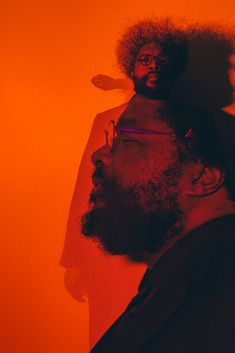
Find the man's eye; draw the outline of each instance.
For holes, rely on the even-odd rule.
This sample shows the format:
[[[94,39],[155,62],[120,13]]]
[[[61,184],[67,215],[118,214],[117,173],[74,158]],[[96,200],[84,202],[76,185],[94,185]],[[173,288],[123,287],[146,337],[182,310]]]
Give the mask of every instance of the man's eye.
[[[126,144],[141,144],[140,141],[133,139],[123,139],[122,142]]]
[[[150,58],[147,56],[143,56],[145,57],[140,57],[139,60],[141,63],[145,63],[146,64],[150,62]]]
[[[157,59],[158,64],[161,65],[165,65],[167,64],[169,60],[168,56],[163,54],[159,54],[156,59]]]

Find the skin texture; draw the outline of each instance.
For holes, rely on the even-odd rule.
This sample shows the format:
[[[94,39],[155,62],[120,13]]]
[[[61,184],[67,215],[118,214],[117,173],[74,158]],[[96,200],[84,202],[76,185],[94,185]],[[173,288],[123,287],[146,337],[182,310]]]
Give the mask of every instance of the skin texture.
[[[169,164],[163,169],[159,168],[159,172],[158,176],[152,175],[146,175],[146,181],[138,178],[132,182],[117,182],[117,175],[114,170],[116,177],[105,174],[103,167],[97,165],[97,168],[94,174],[94,183],[103,182],[94,186],[91,196],[91,201],[92,209],[87,218],[86,227],[84,227],[85,233],[89,235],[98,236],[106,251],[113,254],[129,254],[133,256],[138,255],[144,251],[148,251],[152,252],[160,248],[168,236],[173,235],[179,226],[182,215],[177,211],[179,208],[177,202],[177,187],[181,173],[181,166],[176,166],[175,161],[169,161]],[[128,140],[127,144],[139,144],[139,141]],[[141,162],[135,166],[141,168],[142,164],[148,165],[148,161]],[[125,144],[126,140],[120,141],[120,145]],[[169,196],[167,200],[165,196]]]
[[[166,99],[170,97],[173,83],[174,77],[171,60],[165,65],[160,66],[154,59],[150,64],[146,66],[141,63],[138,59],[144,54],[151,55],[157,57],[164,53],[160,45],[152,42],[143,46],[139,51],[137,55],[135,64],[130,76],[133,81],[136,93],[140,94],[147,97],[158,99]],[[127,89],[131,90],[133,87],[131,80],[121,79],[115,79],[105,75],[100,74],[92,77],[91,82],[94,86],[103,90],[122,89]]]
[[[138,256],[142,261],[147,262],[149,266],[171,246],[190,230],[207,221],[225,214],[234,213],[234,205],[228,198],[224,184],[224,176],[222,171],[215,167],[206,167],[200,162],[191,161],[179,162],[179,153],[174,140],[175,137],[168,135],[144,135],[123,133],[113,151],[106,145],[96,151],[92,158],[96,171],[93,176],[94,186],[91,197],[91,210],[84,218],[83,231],[85,235],[97,239],[103,246],[105,250],[113,254],[127,254],[131,256]],[[168,103],[148,100],[137,96],[132,101],[119,120],[119,126],[168,132],[174,132],[169,125],[156,118],[156,106]],[[151,223],[151,227],[145,226]],[[114,204],[110,201],[115,200]]]
[[[145,45],[140,49],[140,50],[137,56],[133,72],[133,76],[137,79],[141,79],[143,77],[147,76],[146,84],[147,87],[151,88],[155,88],[158,80],[159,79],[159,75],[158,73],[160,72],[161,68],[154,60],[147,66],[141,65],[143,64],[137,60],[144,54],[149,54],[154,56],[156,57],[160,54],[162,54],[162,50],[160,46],[154,43],[150,43]],[[151,73],[153,77],[147,77]]]
[[[145,66],[138,60],[141,56],[145,54],[150,55],[156,57],[164,53],[160,45],[153,42],[145,45],[139,50],[131,77],[133,80],[136,93],[141,94],[146,97],[153,98],[165,99],[170,97],[171,93],[172,86],[173,80],[173,74],[171,68],[171,64],[170,60],[166,65],[160,66],[154,59],[149,65]]]
[[[145,270],[145,266],[140,261],[139,256],[131,257],[131,263],[128,258],[123,256],[109,257],[104,255],[102,251],[95,246],[92,241],[88,241],[80,236],[80,217],[85,211],[84,206],[86,206],[90,190],[90,176],[92,173],[92,166],[90,160],[91,155],[102,143],[100,140],[104,141],[104,130],[111,119],[118,120],[121,114],[120,109],[116,108],[115,109],[102,113],[95,119],[89,139],[81,163],[71,206],[63,255],[63,266],[66,267],[65,280],[65,286],[75,299],[82,301],[86,293],[89,299],[90,319],[89,330],[90,328],[90,342],[91,346],[113,321],[118,316],[135,292],[139,282]],[[131,80],[113,80],[103,76],[97,76],[91,81],[100,88],[111,87],[125,88],[129,87],[133,88],[133,84]],[[104,282],[109,282],[107,287],[100,284]]]
[[[83,231],[88,235],[98,239],[104,245],[104,249],[113,254],[124,254],[137,257],[146,252],[153,252],[160,249],[182,226],[182,216],[178,202],[178,192],[183,168],[178,162],[178,157],[173,135],[146,135],[123,133],[114,151],[111,152],[106,144],[93,155],[93,160],[96,170],[93,176],[94,186],[91,196],[91,212],[87,214],[83,221],[84,225]],[[152,115],[151,109],[143,114],[142,110],[136,110],[131,106],[122,116],[119,121],[119,126],[124,128],[128,126],[166,132],[172,132],[168,125],[155,119]],[[151,228],[145,229],[147,224],[151,224]]]
[[[89,187],[85,184],[88,180],[92,171],[88,172],[87,164],[89,164],[90,154],[97,148],[101,146],[102,142],[96,146],[89,141],[89,153],[86,151],[80,168],[78,182],[75,190],[67,234],[71,234],[75,240],[74,246],[70,246],[77,257],[68,265],[77,266],[73,268],[67,267],[66,273],[71,275],[65,276],[65,283],[74,296],[81,300],[82,296],[83,283],[86,279],[86,287],[89,299],[90,313],[90,322],[91,342],[95,341],[105,325],[109,325],[118,316],[122,304],[123,308],[132,296],[130,292],[137,287],[141,275],[137,274],[138,269],[136,264],[131,265],[127,263],[122,265],[118,260],[119,256],[102,258],[102,253],[91,240],[87,242],[85,247],[81,242],[78,224],[81,212],[80,213],[81,204],[86,205],[89,196],[83,197],[84,190],[88,193]],[[212,75],[214,73],[219,71],[209,70],[211,75],[208,75],[208,69],[212,67],[218,68],[217,62],[226,62],[220,59],[215,61],[219,49],[219,45],[215,45],[216,51],[211,53],[210,45],[207,42],[202,51],[197,45],[193,53],[193,63],[185,82],[183,80],[183,102],[187,101],[196,106],[202,103],[201,90],[204,86],[205,93],[214,92],[209,96],[213,97],[212,102],[212,107],[221,106],[221,100],[215,92],[227,91],[221,88],[221,75]],[[230,213],[230,209],[226,208],[224,203],[218,200],[218,195],[214,195],[214,198],[207,209],[201,205],[201,209],[193,209],[190,199],[190,207],[191,219],[186,226],[191,227],[196,227],[198,223],[213,217],[222,211]],[[102,89],[125,88],[127,82],[132,83],[132,81],[110,79],[108,76],[98,76],[94,79],[93,83]],[[104,138],[103,129],[104,116],[101,114],[99,122],[95,121],[94,127],[98,122],[94,137],[96,143],[100,136]],[[157,254],[151,254],[147,253],[145,256],[146,261],[150,265],[152,261],[156,260]],[[194,92],[195,84],[200,77],[203,77],[203,85],[199,84],[199,90]],[[219,85],[213,85],[214,89],[207,89],[209,83],[214,81],[217,76]],[[213,60],[209,61],[215,65],[208,66],[206,58],[209,51]],[[192,201],[199,206],[200,198],[195,197]],[[170,83],[166,96],[170,97],[171,93]],[[197,99],[191,103],[191,100],[195,95]],[[163,98],[159,94],[152,97]],[[119,283],[115,286],[115,277]],[[107,281],[104,289],[103,281]],[[150,88],[149,94],[154,93]],[[213,209],[216,204],[218,210]],[[89,268],[84,270],[84,265]],[[193,185],[198,187],[199,183]],[[124,277],[126,282],[122,283]],[[132,177],[137,177],[134,173]],[[110,119],[113,119],[113,112],[112,115]],[[133,282],[136,277],[136,283]],[[67,262],[64,267],[68,266]],[[113,297],[115,292],[116,298]],[[106,323],[108,318],[109,324]],[[143,257],[139,258],[142,261]],[[75,275],[77,272],[77,279]]]
[[[105,138],[104,130],[107,128],[108,122],[112,119],[117,120],[126,108],[126,104],[119,106],[97,115],[94,121],[86,147],[81,162],[69,214],[65,245],[62,260],[62,265],[66,268],[64,280],[66,288],[75,299],[81,302],[86,296],[89,301],[89,335],[90,347],[94,344],[120,314],[135,293],[139,282],[146,268],[143,264],[132,263],[124,257],[118,256],[112,257],[105,254],[98,248],[94,242],[81,236],[80,227],[80,217],[86,211],[90,192],[92,185],[91,176],[94,170],[94,167],[90,159],[93,152],[104,144]]]

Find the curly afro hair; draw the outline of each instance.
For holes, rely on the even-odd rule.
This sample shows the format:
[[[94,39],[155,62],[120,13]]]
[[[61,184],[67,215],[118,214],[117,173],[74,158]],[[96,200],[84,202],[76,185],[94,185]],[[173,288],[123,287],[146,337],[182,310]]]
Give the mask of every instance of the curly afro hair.
[[[129,27],[118,41],[116,51],[118,61],[121,71],[129,77],[130,77],[133,70],[136,58],[141,47],[149,43],[154,42],[162,47],[164,53],[168,55],[174,66],[175,78],[179,76],[184,70],[187,64],[188,52],[188,44],[187,37],[184,31],[176,26],[169,18],[165,19],[160,19],[142,20]]]

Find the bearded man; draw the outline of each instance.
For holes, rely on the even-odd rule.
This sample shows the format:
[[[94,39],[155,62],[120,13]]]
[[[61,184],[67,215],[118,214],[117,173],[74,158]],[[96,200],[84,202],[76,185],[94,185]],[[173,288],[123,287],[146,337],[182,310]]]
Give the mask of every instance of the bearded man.
[[[140,284],[138,293],[132,300],[119,318],[92,349],[91,353],[152,353],[159,352],[170,353],[174,352],[189,353],[230,353],[235,351],[234,327],[235,323],[235,202],[235,196],[224,154],[211,117],[205,112],[186,106],[166,101],[158,101],[135,96],[130,102],[116,125],[113,121],[105,131],[106,139],[105,144],[93,154],[92,159],[95,169],[93,176],[93,187],[90,198],[90,210],[83,216],[83,235],[94,240],[109,254],[130,256],[144,262],[149,267]]]
[[[92,346],[111,323],[120,313],[135,292],[137,284],[145,269],[143,265],[130,262],[122,256],[113,258],[105,255],[90,242],[80,236],[80,218],[86,209],[87,201],[91,185],[90,178],[93,169],[90,160],[91,155],[102,143],[104,129],[111,119],[117,121],[127,105],[127,103],[97,115],[94,121],[88,142],[81,161],[76,185],[70,209],[65,242],[61,263],[66,268],[65,277],[65,285],[75,299],[83,301],[86,294],[89,301],[90,323],[90,341]],[[187,60],[187,41],[184,32],[177,28],[170,20],[160,20],[152,21],[146,20],[129,27],[118,42],[117,51],[118,62],[123,73],[133,80],[136,93],[156,99],[166,99],[170,98],[173,86],[178,77],[184,70]]]

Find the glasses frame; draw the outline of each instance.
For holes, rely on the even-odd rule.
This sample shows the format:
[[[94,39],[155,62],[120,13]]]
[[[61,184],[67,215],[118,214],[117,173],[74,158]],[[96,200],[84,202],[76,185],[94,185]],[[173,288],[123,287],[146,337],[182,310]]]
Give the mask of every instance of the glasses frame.
[[[167,65],[169,62],[169,57],[165,54],[160,54],[157,56],[156,56],[149,54],[143,54],[138,57],[137,57],[136,61],[140,62],[140,64],[147,67],[148,66],[152,63],[153,59],[160,67]],[[140,59],[143,57],[147,57],[151,60],[147,63],[146,63]],[[160,61],[160,57],[164,57],[166,60],[167,61],[163,63]]]
[[[112,152],[115,150],[116,150],[118,143],[115,144],[115,141],[117,141],[118,134],[122,132],[147,135],[152,135],[156,134],[166,136],[170,135],[171,136],[176,136],[176,133],[172,132],[167,132],[152,130],[142,129],[138,129],[130,128],[120,127],[116,124],[114,120],[111,120],[108,124],[112,126],[112,141],[110,144],[109,139],[110,133],[110,129],[104,131],[106,136],[106,145],[109,146],[110,152]]]

